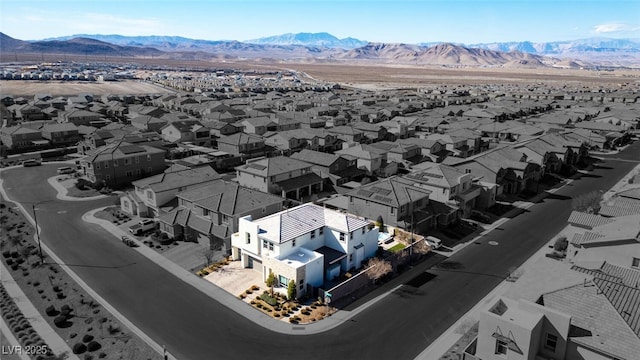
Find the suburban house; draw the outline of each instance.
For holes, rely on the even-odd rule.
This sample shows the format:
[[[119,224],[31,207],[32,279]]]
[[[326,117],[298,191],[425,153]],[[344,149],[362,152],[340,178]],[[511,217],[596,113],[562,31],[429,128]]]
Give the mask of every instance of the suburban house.
[[[336,136],[344,141],[344,142],[353,144],[354,143],[361,143],[364,139],[364,134],[362,131],[358,130],[353,127],[349,126],[339,126],[335,127],[326,129],[326,131]]]
[[[457,157],[465,158],[469,156],[473,155],[474,149],[468,145],[468,141],[466,137],[459,136],[446,134],[430,134],[425,137],[425,139],[430,140],[435,140],[440,142],[444,144],[446,150],[450,151],[451,155]]]
[[[276,123],[272,118],[265,116],[256,117],[244,119],[240,123],[243,127],[245,133],[251,134],[262,135],[268,131],[277,131],[278,128]]]
[[[470,172],[465,172],[453,167],[441,164],[430,163],[431,167],[424,170],[413,172],[403,176],[406,178],[414,181],[421,186],[431,191],[430,196],[430,200],[455,206],[461,211],[463,217],[469,217],[473,208],[475,207],[475,202],[481,193],[481,188],[473,183],[473,177]]]
[[[357,167],[357,163],[356,159],[346,156],[335,155],[306,149],[303,149],[302,151],[292,154],[290,158],[303,161],[312,165],[312,170],[323,178],[325,182],[330,183],[335,186],[339,186],[347,182],[360,179],[364,176],[365,172]]]
[[[402,163],[406,161],[417,163],[421,160],[421,148],[415,144],[386,141],[379,142],[368,145],[370,147],[378,149],[385,153],[387,162],[393,162]]]
[[[176,121],[168,123],[161,128],[162,137],[167,141],[174,143],[179,142],[181,143],[186,142],[190,142],[196,145],[203,146],[207,146],[211,144],[211,139],[210,130],[202,125],[198,120],[185,120],[183,121]]]
[[[161,207],[176,199],[175,195],[179,192],[217,180],[221,176],[209,166],[191,168],[174,165],[163,172],[159,174],[132,182],[135,191],[127,191],[120,199],[120,206],[123,211],[133,216],[150,217],[156,217],[163,213]],[[173,203],[171,207],[176,207]]]
[[[282,210],[284,199],[280,197],[240,186],[236,183],[219,179],[176,193],[178,207],[173,210],[158,217],[158,221],[161,231],[168,234],[171,238],[181,237],[189,241],[196,241],[220,252],[221,257],[230,254],[231,242],[231,235],[238,231],[239,219],[248,216],[255,218],[267,216]]]
[[[149,115],[140,115],[132,118],[130,122],[132,126],[141,131],[151,131],[159,133],[161,132],[161,130],[168,122],[167,120],[156,117]]]
[[[312,171],[312,165],[306,162],[282,156],[277,157],[248,160],[246,164],[236,167],[237,181],[240,185],[265,192],[282,196],[289,199],[300,200],[304,197],[319,193],[323,191],[323,178]]]
[[[348,271],[362,267],[366,259],[373,257],[378,247],[378,229],[367,220],[308,203],[259,219],[248,216],[240,219],[238,232],[233,234],[231,242],[233,260],[240,260],[245,268],[253,268],[262,274],[262,278],[266,280],[270,273],[274,274],[277,280],[277,286],[286,288],[292,280],[296,285],[298,298],[305,295],[313,297],[316,289],[322,286],[327,280],[331,280]]]
[[[61,124],[55,123],[53,124],[48,124],[44,125],[41,129],[42,137],[49,140],[50,144],[54,146],[59,145],[74,145],[81,140],[80,136],[78,132],[78,128],[72,123],[65,123]]]
[[[600,217],[590,220],[591,225],[589,230],[576,233],[569,241],[569,246],[567,250],[567,258],[575,264],[606,261],[608,263],[625,267],[640,268],[640,213],[612,218]],[[576,218],[580,213],[573,212],[569,223],[577,223]]]
[[[357,167],[366,170],[369,175],[378,173],[382,169],[386,162],[386,155],[380,153],[384,152],[375,148],[371,148],[366,145],[360,144],[341,150],[335,152],[336,155],[353,157],[357,159]]]
[[[248,157],[252,157],[263,156],[266,152],[264,139],[260,136],[240,132],[224,137],[217,140],[218,148],[219,150],[235,155],[240,155]]]
[[[424,188],[416,186],[414,181],[395,176],[364,185],[347,193],[348,201],[347,210],[351,213],[376,221],[381,218],[384,224],[408,230],[422,231],[437,226],[437,215],[429,211],[429,201],[430,191]]]
[[[100,183],[110,187],[123,186],[129,186],[133,181],[163,172],[166,167],[164,158],[165,154],[164,150],[145,145],[135,145],[124,141],[120,141],[97,148],[89,152],[80,162],[83,174],[92,182],[97,184]]]
[[[94,124],[103,120],[101,114],[94,112],[86,110],[78,109],[74,109],[69,111],[59,113],[58,122],[67,122],[72,123],[77,126],[82,125],[90,125]]]
[[[451,151],[446,150],[446,145],[438,140],[430,140],[419,138],[409,138],[405,139],[400,139],[396,141],[398,144],[409,145],[417,145],[420,149],[421,156],[428,158],[432,162],[442,162],[448,155]]]
[[[49,144],[48,140],[43,140],[41,131],[18,125],[19,126],[4,127],[0,128],[0,139],[5,146],[12,150],[23,149],[28,149]]]
[[[637,300],[640,296],[640,288],[631,286],[609,275],[591,271],[592,279],[541,295],[535,303],[524,299],[514,300],[504,297],[499,299],[480,315],[477,338],[465,349],[464,360],[539,359],[570,360],[599,359],[605,360],[624,359],[636,359],[640,351],[640,329],[638,325],[640,310]]]

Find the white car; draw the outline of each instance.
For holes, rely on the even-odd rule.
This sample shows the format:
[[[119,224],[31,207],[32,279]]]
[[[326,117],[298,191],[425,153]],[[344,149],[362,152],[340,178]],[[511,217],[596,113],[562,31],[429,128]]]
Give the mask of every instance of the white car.
[[[57,173],[60,174],[70,174],[75,173],[75,170],[73,168],[69,167],[61,167],[57,169]]]
[[[435,237],[431,236],[427,236],[425,239],[432,249],[437,249],[441,247],[442,245],[442,241],[439,239]]]

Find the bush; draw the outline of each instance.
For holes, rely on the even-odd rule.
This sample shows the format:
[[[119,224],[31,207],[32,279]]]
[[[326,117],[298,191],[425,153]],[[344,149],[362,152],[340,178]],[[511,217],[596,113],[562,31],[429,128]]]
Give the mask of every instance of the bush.
[[[96,341],[91,341],[87,346],[88,350],[91,352],[93,352],[99,350],[101,347],[100,343],[99,343]]]
[[[87,346],[83,343],[77,343],[73,346],[72,350],[74,354],[81,354],[86,352],[87,350]]]
[[[277,303],[277,299],[268,295],[269,294],[262,294],[259,298],[271,306],[275,306]]]
[[[55,316],[59,314],[59,313],[52,304],[45,309],[46,314],[49,316]],[[66,316],[65,319],[66,321]]]
[[[70,326],[70,324],[67,320],[67,317],[63,315],[58,315],[54,320],[54,324],[59,328],[64,328]]]
[[[86,343],[91,342],[94,338],[93,336],[89,334],[85,334],[82,339],[82,342]]]
[[[561,252],[566,251],[568,247],[568,241],[566,237],[565,236],[561,236],[555,241],[554,246],[554,250]]]

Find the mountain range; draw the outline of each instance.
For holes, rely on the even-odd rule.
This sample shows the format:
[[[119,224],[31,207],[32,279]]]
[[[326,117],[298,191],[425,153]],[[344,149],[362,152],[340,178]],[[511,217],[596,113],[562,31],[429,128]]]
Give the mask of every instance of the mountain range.
[[[35,41],[21,41],[0,33],[0,51],[9,52],[72,53],[90,55],[145,56],[188,59],[196,57],[235,58],[311,61],[366,61],[371,62],[457,66],[488,66],[521,67],[562,66],[576,67],[597,65],[640,67],[640,39],[615,39],[597,38],[543,43],[523,42],[504,42],[473,44],[469,45],[436,42],[415,44],[397,44],[368,42],[348,37],[340,39],[328,33],[310,33],[286,34],[244,41],[226,40],[199,40],[176,36],[146,36],[92,35],[82,34]]]

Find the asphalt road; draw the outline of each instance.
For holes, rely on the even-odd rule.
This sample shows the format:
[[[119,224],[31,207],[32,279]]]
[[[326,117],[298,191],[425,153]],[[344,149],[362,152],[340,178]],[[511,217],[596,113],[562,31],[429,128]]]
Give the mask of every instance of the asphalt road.
[[[599,164],[593,172],[538,203],[432,269],[423,263],[381,287],[376,293],[381,293],[399,284],[407,284],[338,327],[324,333],[313,335],[283,335],[258,326],[196,290],[136,252],[130,249],[98,226],[84,223],[80,216],[90,209],[113,204],[116,198],[73,203],[56,200],[54,190],[44,180],[55,174],[56,165],[46,165],[39,168],[20,168],[0,173],[10,198],[23,203],[28,210],[32,202],[47,201],[37,205],[37,214],[43,241],[92,288],[159,344],[166,344],[168,351],[178,359],[286,359],[293,358],[316,359],[340,358],[353,359],[412,359],[417,355],[507,276],[509,269],[516,268],[563,228],[571,211],[571,197],[594,190],[607,190],[637,164],[628,160],[640,160],[640,141],[622,152]],[[353,304],[357,306],[375,294]],[[498,245],[488,245],[489,240],[497,241]]]

